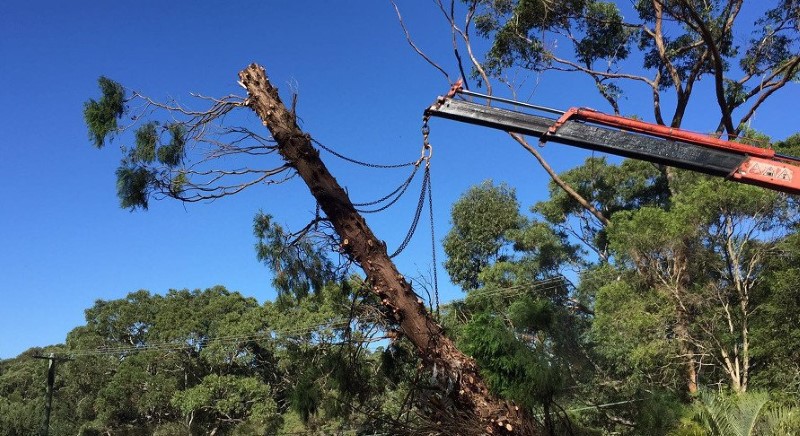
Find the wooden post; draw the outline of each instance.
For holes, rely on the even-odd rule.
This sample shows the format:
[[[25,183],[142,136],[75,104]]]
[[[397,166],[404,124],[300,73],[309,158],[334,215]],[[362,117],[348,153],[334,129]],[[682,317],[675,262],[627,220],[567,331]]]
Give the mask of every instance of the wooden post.
[[[55,353],[50,353],[49,356],[32,356],[35,358],[48,360],[48,368],[46,382],[47,382],[46,391],[45,413],[40,433],[41,436],[48,436],[49,430],[50,417],[52,408],[52,401],[54,386],[56,366],[57,360],[69,360],[65,358],[56,358]]]

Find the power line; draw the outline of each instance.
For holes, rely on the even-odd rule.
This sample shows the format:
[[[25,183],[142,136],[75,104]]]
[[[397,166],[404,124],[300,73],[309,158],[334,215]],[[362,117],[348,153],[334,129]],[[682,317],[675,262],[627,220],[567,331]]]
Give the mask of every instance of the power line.
[[[627,404],[635,402],[644,401],[644,398],[637,399],[615,402],[602,404],[582,407],[566,410],[566,412],[572,412],[585,410],[596,409],[613,406]]]
[[[566,286],[566,282],[564,276],[558,276],[531,283],[533,284],[515,285],[504,287],[474,290],[469,292],[467,296],[492,296],[496,295],[517,296],[522,295],[536,291],[548,291],[557,289]]]

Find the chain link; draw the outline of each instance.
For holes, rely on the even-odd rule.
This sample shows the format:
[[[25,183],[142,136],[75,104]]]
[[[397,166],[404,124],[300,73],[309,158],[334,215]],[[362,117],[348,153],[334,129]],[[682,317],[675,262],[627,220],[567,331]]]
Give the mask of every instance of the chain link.
[[[420,161],[415,161],[399,164],[393,164],[389,165],[379,164],[370,163],[362,161],[347,157],[324,145],[320,142],[312,138],[312,142],[321,148],[325,150],[335,156],[343,160],[359,165],[372,168],[387,169],[392,169],[405,167],[415,165]]]
[[[430,118],[430,114],[425,114],[423,117],[423,122],[421,130],[423,138],[423,145],[421,150],[421,154],[420,159],[416,162],[426,161],[426,167],[430,167],[430,160],[432,156],[432,147],[429,142],[430,127],[428,123]]]
[[[430,178],[430,170],[428,166],[426,166],[420,196],[412,223],[404,239],[396,250],[388,257],[393,258],[400,254],[409,244],[416,230],[423,207],[425,203],[425,197],[428,191],[428,186]]]
[[[431,179],[429,175],[427,189],[429,209],[430,226],[433,273],[433,280],[435,299],[436,317],[440,320],[439,295],[436,250],[436,242],[434,228],[434,216],[433,199]],[[429,171],[429,167],[426,167],[426,171]]]
[[[390,193],[379,199],[373,201],[361,203],[353,203],[359,213],[376,213],[387,209],[398,201],[406,191],[408,187],[409,187],[419,168],[419,165],[415,165],[411,174],[400,186]],[[393,196],[395,196],[390,202],[376,209],[359,209],[358,207],[372,206],[383,202],[391,198]]]

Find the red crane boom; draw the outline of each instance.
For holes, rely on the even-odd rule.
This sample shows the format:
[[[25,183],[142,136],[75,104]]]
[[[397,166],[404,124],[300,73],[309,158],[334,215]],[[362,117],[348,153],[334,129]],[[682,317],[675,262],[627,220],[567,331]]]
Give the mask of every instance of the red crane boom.
[[[574,107],[564,111],[479,94],[461,89],[460,81],[454,85],[446,96],[438,98],[436,102],[424,112],[426,117],[435,116],[539,137],[541,142],[551,141],[687,169],[726,178],[730,180],[792,194],[800,194],[800,158],[778,154],[772,149],[722,139],[698,133],[600,112],[593,109]],[[456,95],[466,95],[561,115],[558,120],[513,110],[458,100]]]

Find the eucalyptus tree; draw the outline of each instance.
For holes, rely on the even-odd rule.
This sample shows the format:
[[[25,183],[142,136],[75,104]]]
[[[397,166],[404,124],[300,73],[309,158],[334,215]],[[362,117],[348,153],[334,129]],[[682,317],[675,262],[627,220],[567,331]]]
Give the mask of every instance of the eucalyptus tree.
[[[732,139],[748,133],[745,127],[769,98],[797,80],[800,67],[800,33],[797,26],[799,2],[788,0],[755,3],[738,0],[720,0],[711,2],[643,0],[633,2],[575,1],[466,1],[463,21],[456,16],[460,8],[436,1],[452,31],[454,50],[466,49],[473,73],[462,77],[475,80],[491,94],[497,92],[497,83],[507,84],[516,96],[528,92],[524,82],[509,81],[528,72],[559,71],[560,78],[589,79],[615,114],[625,113],[626,97],[649,96],[652,112],[646,116],[656,123],[681,128],[691,104],[703,104],[694,97],[704,85],[714,99],[704,110],[709,128]],[[670,306],[672,325],[668,330],[677,337],[674,355],[683,360],[683,384],[688,392],[697,391],[698,371],[711,362],[733,390],[746,390],[751,363],[748,320],[756,304],[751,297],[767,252],[792,225],[785,219],[793,203],[758,191],[721,186],[723,196],[701,200],[697,190],[716,189],[718,184],[662,166],[653,171],[648,164],[623,163],[636,173],[630,176],[594,159],[560,176],[547,165],[541,152],[515,138],[538,159],[554,180],[550,200],[535,207],[546,220],[591,251],[598,262],[625,265],[635,272],[638,292],[660,293],[658,282],[672,290],[658,304]],[[636,212],[637,207],[652,206],[669,215],[673,203],[691,198],[695,191],[694,206],[704,208],[694,217],[692,228],[673,234],[672,248],[641,250],[621,240],[626,238],[647,244],[646,233],[663,238],[666,233],[655,227],[629,225],[647,223],[647,212]],[[484,54],[477,51],[470,36],[475,32],[491,42]],[[603,300],[608,294],[597,294],[597,304],[606,309]],[[697,293],[701,283],[709,286],[711,293]],[[609,243],[610,232],[617,236],[616,244]],[[698,307],[688,303],[693,299],[703,302]],[[734,206],[730,198],[743,200]]]
[[[452,226],[444,241],[445,252],[448,256],[445,267],[453,282],[459,284],[466,293],[464,300],[450,304],[446,312],[447,325],[460,345],[478,361],[492,389],[534,412],[539,418],[547,434],[564,434],[578,431],[563,412],[563,406],[572,400],[575,384],[586,379],[589,367],[580,339],[588,325],[588,307],[577,300],[562,272],[576,265],[578,247],[568,242],[566,235],[540,221],[532,220],[521,213],[514,190],[506,185],[485,182],[471,188],[452,206]]]
[[[486,73],[496,77],[511,68],[562,71],[584,75],[594,82],[598,91],[616,113],[620,113],[622,100],[631,87],[641,87],[652,96],[653,119],[658,123],[680,128],[693,93],[702,81],[708,82],[713,92],[717,130],[735,136],[770,96],[796,79],[800,64],[797,22],[800,5],[796,0],[780,0],[751,5],[742,0],[693,1],[638,0],[630,3],[589,0],[563,1],[476,1],[468,3],[475,12],[475,26],[481,35],[491,39],[492,45],[482,65]],[[741,11],[752,6],[749,15],[757,18],[747,24]],[[740,35],[750,33],[749,39],[742,41]],[[673,101],[671,109],[664,101]]]

